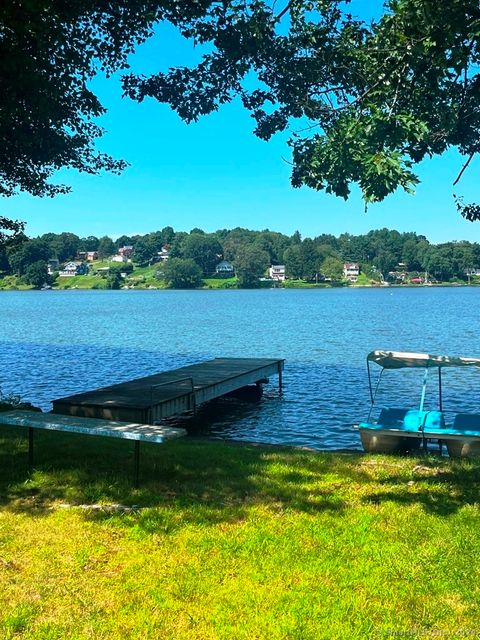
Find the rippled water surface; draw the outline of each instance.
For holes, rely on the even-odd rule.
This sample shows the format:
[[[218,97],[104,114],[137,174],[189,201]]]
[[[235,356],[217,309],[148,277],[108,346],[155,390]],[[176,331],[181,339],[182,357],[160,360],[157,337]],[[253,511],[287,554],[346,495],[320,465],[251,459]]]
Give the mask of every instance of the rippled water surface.
[[[263,400],[253,403],[225,400],[205,408],[195,421],[189,421],[189,430],[219,437],[261,442],[284,443],[321,448],[359,448],[359,437],[350,425],[367,416],[369,404],[365,356],[372,349],[405,350],[480,357],[480,288],[413,288],[407,289],[364,289],[224,291],[66,291],[0,292],[0,387],[4,393],[17,393],[48,411],[51,399],[215,357],[264,357],[285,358],[284,393],[279,396],[275,377],[266,388]],[[480,411],[480,372],[447,370],[444,375],[444,401],[447,408]],[[385,372],[380,400],[393,407],[419,403],[421,372]],[[432,379],[430,401],[434,406],[436,389]]]

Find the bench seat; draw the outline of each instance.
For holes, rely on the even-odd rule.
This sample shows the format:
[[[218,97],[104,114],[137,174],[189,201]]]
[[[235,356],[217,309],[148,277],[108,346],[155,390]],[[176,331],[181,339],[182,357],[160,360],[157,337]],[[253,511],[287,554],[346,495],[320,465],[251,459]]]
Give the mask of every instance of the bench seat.
[[[135,441],[134,482],[138,486],[139,462],[139,445],[141,441],[160,444],[187,435],[186,429],[154,425],[115,421],[101,419],[19,410],[0,413],[0,424],[17,427],[27,428],[29,432],[29,463],[33,465],[33,430],[38,429],[62,432],[76,433],[84,435],[131,440]]]
[[[115,421],[111,421],[103,419],[82,417],[20,410],[0,413],[0,424],[23,427],[57,431],[78,433],[88,435],[160,443],[183,436],[187,433],[184,429],[153,425]]]

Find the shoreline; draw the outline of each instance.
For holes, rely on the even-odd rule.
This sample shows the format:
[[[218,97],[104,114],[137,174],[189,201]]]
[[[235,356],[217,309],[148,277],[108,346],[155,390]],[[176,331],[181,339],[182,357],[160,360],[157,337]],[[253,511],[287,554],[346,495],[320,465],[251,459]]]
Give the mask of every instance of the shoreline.
[[[68,287],[35,288],[30,286],[20,287],[0,287],[0,292],[33,292],[100,291],[180,291],[248,291],[271,290],[277,289],[284,290],[302,290],[361,289],[382,289],[386,290],[395,289],[419,289],[442,288],[475,288],[480,287],[480,283],[432,283],[427,285],[423,284],[394,284],[386,285],[366,284],[330,285],[326,284],[318,285],[305,283],[304,285],[298,286],[275,286],[251,288],[233,287],[216,287],[180,288],[155,287],[151,286],[145,287],[124,287],[117,289],[113,289],[94,287],[82,287],[78,286]]]

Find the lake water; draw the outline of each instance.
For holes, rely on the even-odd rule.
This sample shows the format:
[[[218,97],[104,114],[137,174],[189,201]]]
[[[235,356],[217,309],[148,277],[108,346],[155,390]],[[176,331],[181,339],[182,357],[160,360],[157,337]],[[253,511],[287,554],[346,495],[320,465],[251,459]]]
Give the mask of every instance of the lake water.
[[[360,448],[359,436],[350,426],[368,415],[369,404],[365,357],[373,349],[423,351],[440,354],[480,356],[480,288],[425,288],[292,290],[156,291],[61,291],[0,293],[0,387],[4,393],[15,393],[48,411],[52,399],[216,357],[285,357],[284,392],[279,396],[276,377],[272,379],[259,403],[222,400],[201,411],[197,419],[187,421],[191,433],[265,443],[284,443],[319,448]],[[444,375],[444,400],[446,408],[479,411],[480,372],[447,370]],[[380,402],[393,406],[418,405],[422,372],[389,372],[385,373]],[[432,407],[436,399],[432,383]]]

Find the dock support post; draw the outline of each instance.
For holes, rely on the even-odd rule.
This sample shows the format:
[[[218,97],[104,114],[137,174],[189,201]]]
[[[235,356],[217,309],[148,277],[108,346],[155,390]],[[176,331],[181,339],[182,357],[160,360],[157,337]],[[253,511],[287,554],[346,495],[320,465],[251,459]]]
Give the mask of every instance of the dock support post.
[[[33,447],[34,441],[33,443],[34,435],[34,429],[30,427],[28,430],[28,464],[29,468],[33,467],[33,463],[34,459],[33,454]]]
[[[282,372],[281,363],[279,363],[278,366],[278,378],[279,390],[280,394],[282,393],[283,389],[283,383]]]
[[[138,488],[139,484],[139,472],[140,450],[140,441],[136,440],[134,446],[134,477],[133,481],[135,489],[136,488]]]

